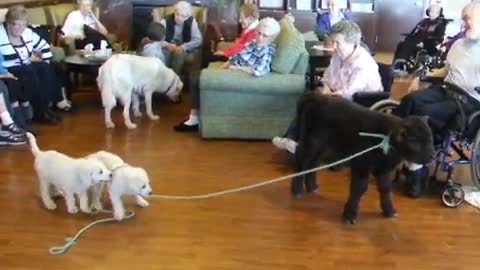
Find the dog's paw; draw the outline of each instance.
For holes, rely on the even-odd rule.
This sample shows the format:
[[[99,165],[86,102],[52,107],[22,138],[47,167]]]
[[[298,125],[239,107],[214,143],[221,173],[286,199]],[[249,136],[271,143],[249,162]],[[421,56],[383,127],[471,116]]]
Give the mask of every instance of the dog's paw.
[[[112,122],[109,122],[105,123],[105,124],[107,128],[115,128],[115,124]]]
[[[137,127],[137,125],[132,123],[128,123],[130,124],[126,124],[126,127],[129,129],[136,129]]]
[[[144,208],[149,206],[149,203],[145,200],[137,200],[137,205]]]
[[[92,206],[95,211],[99,211],[103,210],[103,204],[102,206],[101,202],[97,202],[93,203],[93,206]]]
[[[52,202],[46,203],[45,206],[48,210],[54,210],[58,207],[57,206],[52,200]]]
[[[120,221],[124,219],[125,213],[123,212],[115,212],[114,214],[114,218],[118,221]]]
[[[73,207],[68,209],[68,213],[73,214],[79,213],[78,212],[78,208],[77,207]]]
[[[151,120],[155,121],[160,119],[161,118],[157,115],[151,115],[150,118]]]

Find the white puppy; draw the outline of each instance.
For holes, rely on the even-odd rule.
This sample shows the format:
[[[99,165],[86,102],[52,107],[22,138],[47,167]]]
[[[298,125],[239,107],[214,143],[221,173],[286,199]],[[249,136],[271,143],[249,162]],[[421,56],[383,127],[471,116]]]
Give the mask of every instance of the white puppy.
[[[63,194],[66,204],[69,213],[77,213],[78,209],[76,206],[74,194],[79,197],[80,209],[84,212],[91,212],[88,203],[88,189],[99,182],[111,180],[112,174],[102,163],[95,159],[87,159],[81,158],[77,159],[69,157],[56,151],[41,151],[37,146],[35,137],[31,133],[27,133],[32,153],[35,159],[34,166],[39,180],[41,197],[45,207],[51,210],[56,209],[56,204],[52,199],[49,191],[52,185]]]
[[[141,116],[139,105],[139,96],[144,95],[145,97],[146,112],[151,120],[158,120],[159,116],[152,113],[152,96],[153,92],[158,92],[167,95],[170,99],[174,101],[178,100],[183,84],[175,72],[166,66],[160,59],[153,57],[147,57],[124,54],[118,54],[113,56],[100,67],[97,79],[97,83],[101,93],[105,116],[105,123],[107,128],[114,128],[114,124],[111,118],[111,111],[116,105],[117,97],[123,105],[123,114],[125,126],[130,129],[136,128],[136,125],[131,122],[129,110],[133,101],[133,107],[134,115],[138,117]]]
[[[152,189],[149,184],[149,179],[146,171],[142,168],[130,166],[124,162],[121,158],[114,154],[104,151],[100,151],[88,156],[88,158],[95,158],[103,163],[108,168],[112,171],[112,181],[108,183],[108,190],[114,213],[114,217],[118,220],[122,220],[125,214],[125,210],[121,198],[124,195],[135,195],[137,206],[146,207],[150,204],[142,197],[147,197],[152,194]],[[101,200],[100,202],[103,187],[103,183],[100,183],[94,187],[93,198],[94,207],[98,210],[102,209]]]

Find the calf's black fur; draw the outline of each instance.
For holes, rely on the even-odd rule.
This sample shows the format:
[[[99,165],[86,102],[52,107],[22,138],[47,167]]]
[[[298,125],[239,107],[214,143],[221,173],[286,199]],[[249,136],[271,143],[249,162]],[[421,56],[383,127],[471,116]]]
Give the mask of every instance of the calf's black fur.
[[[301,98],[298,105],[297,115],[299,122],[300,136],[295,154],[297,172],[313,168],[319,163],[331,162],[351,155],[373,146],[382,141],[378,138],[359,136],[359,132],[373,133],[389,135],[391,147],[390,151],[386,154],[380,149],[369,152],[350,161],[351,172],[350,191],[349,197],[345,205],[342,217],[345,222],[356,223],[359,202],[361,197],[367,190],[369,173],[376,177],[380,196],[380,204],[383,216],[392,217],[397,215],[391,200],[391,183],[390,174],[402,160],[423,164],[430,162],[434,154],[431,130],[423,118],[416,116],[411,116],[404,119],[394,116],[370,110],[351,101],[339,97],[322,95],[315,93],[308,93]],[[294,178],[291,184],[291,191],[295,196],[300,195],[304,192],[304,183],[308,193],[317,190],[316,177],[315,173],[311,173],[304,176]]]

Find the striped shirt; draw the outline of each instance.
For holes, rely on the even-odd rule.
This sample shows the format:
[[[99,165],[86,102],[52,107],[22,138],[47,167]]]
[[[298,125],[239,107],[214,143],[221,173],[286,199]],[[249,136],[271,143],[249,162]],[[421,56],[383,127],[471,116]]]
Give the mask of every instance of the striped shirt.
[[[233,55],[229,60],[231,64],[236,65],[243,66],[252,67],[255,76],[262,76],[270,72],[271,68],[270,66],[274,57],[276,48],[274,43],[263,46],[258,46],[256,42],[254,41],[246,45],[246,46],[243,50]]]
[[[52,58],[52,53],[51,53],[49,44],[43,39],[29,28],[27,27],[24,31],[21,36],[24,45],[12,45],[12,44],[9,38],[4,24],[0,26],[0,54],[3,54],[4,60],[2,64],[4,68],[9,68],[14,66],[27,65],[31,63],[30,57],[31,57],[33,52],[41,52],[42,58],[44,60],[48,60]]]

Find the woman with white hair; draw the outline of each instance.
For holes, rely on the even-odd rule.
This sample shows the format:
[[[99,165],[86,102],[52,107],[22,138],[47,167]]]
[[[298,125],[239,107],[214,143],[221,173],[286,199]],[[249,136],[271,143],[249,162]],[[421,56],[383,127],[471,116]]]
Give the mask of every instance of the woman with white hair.
[[[431,4],[427,10],[428,17],[420,21],[403,41],[398,44],[394,54],[393,67],[396,71],[406,71],[406,63],[409,57],[415,53],[417,46],[422,45],[425,50],[430,54],[435,54],[437,50],[436,46],[442,42],[446,27],[446,21],[443,17],[443,10],[441,6],[437,4]]]
[[[159,22],[166,27],[165,41],[167,42],[166,48],[172,56],[170,57],[171,63],[165,63],[170,67],[179,75],[181,75],[183,70],[186,55],[200,47],[202,43],[202,36],[197,22],[192,15],[192,8],[191,4],[185,1],[180,1],[175,4],[175,10],[174,14],[168,15]]]
[[[361,44],[361,31],[359,26],[354,22],[343,20],[332,26],[329,37],[334,41],[335,47],[330,63],[325,72],[323,80],[323,87],[316,90],[323,94],[337,96],[342,98],[351,99],[356,92],[382,92],[383,88],[378,65],[370,54]],[[299,138],[298,119],[294,120],[283,137],[274,137],[272,143],[278,148],[294,154],[296,150],[297,142]]]
[[[68,15],[61,30],[63,33],[63,38],[71,38],[75,40],[75,49],[83,49],[88,44],[94,45],[94,49],[99,49],[101,45],[101,41],[103,40],[108,43],[106,36],[108,32],[104,25],[97,19],[92,10],[93,0],[77,0],[77,2],[79,9],[71,12]]]
[[[256,77],[266,75],[271,69],[271,63],[275,54],[275,45],[273,42],[279,33],[280,31],[280,24],[274,19],[268,17],[260,20],[258,27],[258,33],[255,40],[247,44],[244,49],[230,57],[228,61],[222,67],[234,70],[238,70],[252,75]],[[200,105],[198,89],[193,89],[192,94],[192,108],[189,116],[187,120],[183,121],[174,127],[174,130],[180,132],[197,131],[200,120],[199,117],[199,109]]]

